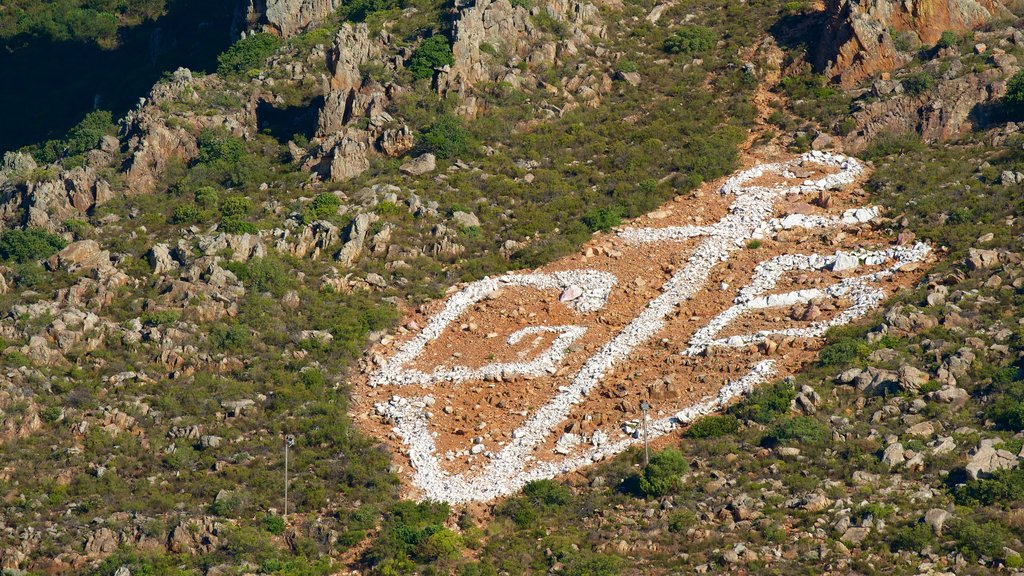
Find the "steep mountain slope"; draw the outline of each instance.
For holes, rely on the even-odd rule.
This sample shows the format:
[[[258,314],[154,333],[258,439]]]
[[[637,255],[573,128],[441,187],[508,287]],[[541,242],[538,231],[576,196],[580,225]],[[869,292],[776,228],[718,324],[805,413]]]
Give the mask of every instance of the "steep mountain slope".
[[[1024,180],[1020,141],[999,88],[1015,71],[1017,20],[912,56],[891,76],[847,92],[813,75],[805,52],[779,26],[821,21],[813,6],[709,0],[694,4],[487,1],[455,6],[425,1],[407,4],[254,3],[255,31],[224,54],[217,74],[174,72],[118,125],[96,114],[55,146],[6,156],[0,186],[0,278],[2,566],[39,573],[270,573],[649,574],[724,571],[770,573],[987,573],[1021,566],[1021,387],[1018,370],[1021,267],[1019,186]],[[619,262],[626,249],[605,235],[630,217],[652,227],[711,223],[716,180],[765,160],[791,158],[811,146],[862,151],[866,181],[786,207],[798,215],[836,214],[866,203],[883,207],[842,235],[791,229],[736,245],[744,266],[713,272],[723,310],[754,264],[780,253],[928,243],[937,257],[933,268],[911,270],[890,288],[909,287],[851,327],[829,331],[822,343],[767,340],[738,354],[725,350],[700,358],[726,366],[775,352],[794,376],[765,383],[724,411],[660,439],[647,466],[635,448],[559,477],[527,483],[520,494],[469,506],[402,500],[413,465],[388,448],[401,443],[373,408],[392,395],[365,385],[396,340],[417,334],[451,286],[557,261]],[[720,386],[722,372],[680,391],[652,362],[640,362],[597,405],[570,418],[565,433],[587,439],[634,416],[640,399],[681,408]],[[442,441],[488,447],[513,428],[476,429],[478,416],[529,400],[542,382],[516,381],[519,390],[465,389],[438,405]],[[671,254],[653,247],[621,262],[638,270],[612,294],[635,307],[655,294],[650,278],[671,273],[642,259]],[[934,20],[904,2],[886,17],[928,42],[934,29],[977,24],[956,10],[938,10]],[[813,300],[776,318],[746,320],[745,329],[812,321],[833,311]],[[458,362],[490,363],[484,344],[434,352],[422,369]],[[457,343],[499,332],[487,302],[452,337]],[[986,123],[961,112],[924,116],[934,96],[989,107]],[[292,434],[289,516],[283,518],[284,438]],[[561,315],[570,285],[565,291],[521,304]],[[611,331],[631,317],[614,307],[590,328]],[[830,74],[864,74],[866,69],[839,59]],[[930,148],[910,131],[951,142]]]

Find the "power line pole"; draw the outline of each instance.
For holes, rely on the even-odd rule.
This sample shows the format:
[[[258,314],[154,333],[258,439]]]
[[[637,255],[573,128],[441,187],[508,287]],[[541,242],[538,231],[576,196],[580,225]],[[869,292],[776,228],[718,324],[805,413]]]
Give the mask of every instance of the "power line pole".
[[[642,429],[644,444],[644,465],[646,468],[649,464],[649,455],[647,418],[648,411],[651,407],[649,403],[646,400],[641,402],[642,418]]]
[[[289,472],[289,450],[295,443],[295,436],[290,434],[285,437],[284,471],[284,507],[283,520],[287,523],[288,507]]]

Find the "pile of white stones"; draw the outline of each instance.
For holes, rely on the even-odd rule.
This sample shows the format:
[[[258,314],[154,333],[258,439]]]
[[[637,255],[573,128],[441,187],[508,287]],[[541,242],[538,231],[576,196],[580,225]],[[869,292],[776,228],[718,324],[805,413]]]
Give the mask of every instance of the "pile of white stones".
[[[624,230],[619,236],[630,242],[649,243],[701,238],[683,267],[662,288],[662,293],[586,362],[546,405],[538,407],[512,435],[512,441],[493,451],[476,450],[486,461],[477,471],[456,475],[443,470],[436,449],[435,435],[427,425],[431,414],[423,399],[396,396],[376,409],[391,418],[405,445],[415,471],[413,480],[423,498],[451,502],[484,501],[516,491],[531,480],[555,476],[619,452],[638,440],[615,430],[595,433],[588,442],[570,438],[556,445],[555,459],[538,460],[534,453],[564,421],[574,406],[585,400],[613,366],[629,357],[637,347],[649,341],[666,326],[667,317],[704,287],[713,268],[750,240],[787,227],[826,228],[867,222],[877,216],[877,208],[864,208],[848,211],[838,218],[810,216],[772,219],[776,201],[788,195],[815,193],[850,186],[864,170],[854,158],[814,151],[793,161],[756,166],[727,180],[720,193],[735,197],[727,215],[714,225]],[[768,337],[768,331],[725,341],[713,338],[722,328],[745,311],[806,301],[818,297],[850,296],[854,304],[827,325],[847,323],[881,302],[882,290],[868,286],[908,263],[920,260],[929,252],[925,244],[910,248],[855,254],[781,256],[759,265],[753,283],[741,291],[734,306],[693,335],[688,355],[713,345],[744,346]],[[474,370],[463,367],[424,373],[404,368],[471,305],[507,284],[566,290],[572,285],[584,290],[584,295],[567,301],[583,314],[603,307],[615,279],[608,273],[580,270],[547,274],[513,275],[476,282],[450,298],[446,308],[372,377],[371,384],[397,386],[478,379],[489,374],[536,374],[536,370],[549,370],[564,358],[555,344],[531,363],[494,364]],[[649,434],[655,438],[692,419],[712,412],[772,376],[775,363],[766,360],[755,364],[745,376],[721,388],[717,394],[672,416],[649,423]],[[851,257],[870,266],[895,261],[888,269],[853,278],[847,278],[828,288],[780,295],[766,295],[785,271],[803,269],[843,271],[851,269]],[[818,179],[768,186],[747,185],[766,174],[796,180],[796,170],[808,163],[838,170]],[[536,328],[561,333],[559,346],[580,336],[570,326]],[[793,331],[793,335],[819,334],[828,326],[818,325]],[[512,335],[518,339],[528,333],[524,330]]]

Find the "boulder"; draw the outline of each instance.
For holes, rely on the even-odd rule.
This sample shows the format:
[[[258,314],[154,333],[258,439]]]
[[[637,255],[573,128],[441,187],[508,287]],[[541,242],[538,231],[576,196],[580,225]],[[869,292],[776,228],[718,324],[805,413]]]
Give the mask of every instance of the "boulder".
[[[430,153],[426,153],[402,164],[399,169],[404,173],[414,176],[422,175],[436,170],[436,157]]]
[[[480,226],[480,222],[475,214],[459,211],[455,211],[452,216],[452,219],[459,228],[476,228]]]
[[[971,248],[967,259],[966,260],[967,267],[971,270],[991,269],[999,265],[999,256],[997,251],[990,250]]]
[[[972,480],[987,477],[994,471],[1016,467],[1018,463],[1018,457],[1011,452],[995,448],[1001,443],[1001,439],[986,439],[981,441],[980,445],[970,453],[968,463],[965,468],[968,475]]]

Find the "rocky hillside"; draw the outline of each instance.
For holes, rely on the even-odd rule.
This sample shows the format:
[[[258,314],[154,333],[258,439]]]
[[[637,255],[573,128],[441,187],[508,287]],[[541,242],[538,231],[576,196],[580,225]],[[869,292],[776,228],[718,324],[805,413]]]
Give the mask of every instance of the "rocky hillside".
[[[826,3],[708,0],[692,3],[484,0],[474,3],[268,1],[251,4],[251,31],[220,57],[217,71],[175,70],[123,119],[95,112],[61,139],[6,155],[0,168],[0,487],[0,564],[5,570],[55,574],[432,573],[484,574],[853,573],[1009,573],[1024,566],[1022,532],[1020,325],[1022,281],[1019,198],[1024,172],[1014,99],[1023,27],[1010,3]],[[849,191],[820,190],[785,207],[798,217],[770,234],[733,245],[750,269],[791,244],[800,251],[928,245],[935,258],[886,292],[896,296],[811,344],[781,338],[700,357],[731,375],[730,363],[793,348],[793,365],[716,414],[664,432],[649,460],[635,448],[552,479],[523,482],[522,492],[471,505],[415,502],[408,478],[422,461],[407,461],[394,449],[409,429],[392,431],[373,407],[386,398],[369,383],[396,343],[417,334],[457,284],[540,267],[567,255],[632,271],[618,290],[639,302],[656,297],[655,278],[673,275],[684,259],[641,266],[659,247],[625,258],[616,237],[634,217],[646,227],[710,225],[721,179],[758,162],[790,160],[812,148],[858,155],[864,167]],[[722,383],[699,373],[681,385],[688,314],[674,315],[677,328],[652,342],[651,362],[635,365],[595,406],[574,416],[550,448],[571,452],[612,424],[638,439],[637,400],[685,404]],[[465,467],[481,463],[506,429],[478,427],[480,413],[523,418],[513,403],[544,391],[539,380],[505,391],[494,380],[474,383],[436,407],[443,442],[466,444]],[[453,328],[453,342],[484,342],[443,354],[435,363],[490,362],[487,336],[518,313],[521,322],[589,297],[558,284],[560,292],[486,320],[497,299],[482,301],[478,319]],[[742,325],[749,329],[826,319],[843,308],[810,298]],[[857,221],[840,235],[806,231],[802,222],[847,214]],[[742,284],[740,268],[711,265],[719,299]],[[617,301],[594,321],[592,338],[629,320]],[[829,21],[819,54],[793,36]],[[288,515],[284,517],[284,438],[292,434]],[[837,257],[819,263],[835,274],[854,264]],[[810,165],[777,176],[811,181]],[[591,353],[599,343],[583,340],[565,354]],[[821,285],[809,272],[782,285]],[[854,208],[878,205],[862,218]]]

